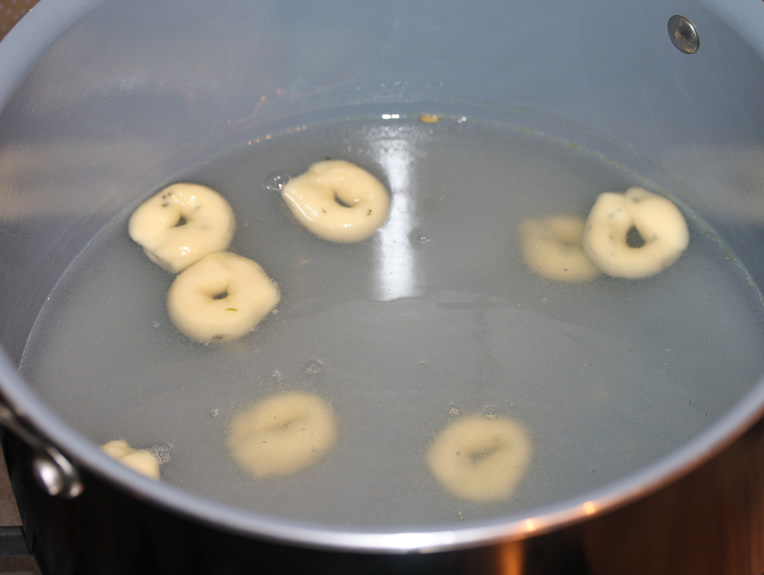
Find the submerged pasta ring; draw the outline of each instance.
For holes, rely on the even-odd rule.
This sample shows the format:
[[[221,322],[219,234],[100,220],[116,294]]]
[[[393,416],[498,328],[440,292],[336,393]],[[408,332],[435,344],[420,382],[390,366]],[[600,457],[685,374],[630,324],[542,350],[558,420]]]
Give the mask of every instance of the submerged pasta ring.
[[[390,199],[388,191],[380,181],[367,171],[349,162],[340,160],[328,160],[312,164],[306,172],[288,181],[282,190],[282,197],[290,210],[300,223],[318,237],[334,242],[349,243],[361,241],[373,235],[387,218],[390,208]]]
[[[249,259],[230,252],[217,252],[206,256],[179,274],[170,286],[167,298],[167,307],[170,318],[179,330],[194,341],[207,342],[237,338],[251,331],[278,304],[280,297],[279,289],[259,264]]]
[[[191,183],[176,183],[165,188],[141,204],[131,215],[128,225],[128,232],[132,240],[143,247],[148,257],[163,268],[173,273],[178,273],[210,253],[227,250],[231,242],[236,228],[234,213],[228,201],[215,191],[207,187]]]
[[[288,392],[266,398],[249,409],[235,415],[232,420],[227,445],[230,452],[237,463],[256,478],[291,475],[314,464],[330,450],[336,441],[337,429],[334,413],[330,405],[324,400],[316,395],[300,392]]]
[[[638,187],[632,187],[623,194],[608,192],[599,195],[587,218],[582,241],[584,251],[594,264],[610,276],[634,279],[652,276],[673,264],[689,245],[689,231],[684,217],[675,204],[666,198]],[[638,233],[640,245],[630,245],[629,235],[633,229]]]
[[[525,474],[531,460],[532,446],[528,433],[520,423],[505,417],[488,419],[481,415],[472,415],[454,421],[441,431],[429,448],[426,458],[431,473],[448,491],[458,498],[473,501],[497,501],[507,499]]]
[[[600,275],[600,271],[589,259],[584,252],[581,244],[584,227],[584,218],[572,215],[560,215],[539,219],[530,219],[522,222],[519,229],[524,260],[529,269],[541,276],[553,280],[572,283],[589,281]]]

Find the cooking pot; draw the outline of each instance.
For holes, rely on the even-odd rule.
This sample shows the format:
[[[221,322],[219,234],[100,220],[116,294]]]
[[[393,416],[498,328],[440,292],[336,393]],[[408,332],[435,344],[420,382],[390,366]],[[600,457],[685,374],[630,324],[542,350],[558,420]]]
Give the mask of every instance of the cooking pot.
[[[18,370],[30,335],[61,279],[120,214],[191,167],[212,164],[234,147],[259,146],[267,156],[269,139],[348,117],[369,125],[364,142],[370,148],[401,121],[421,122],[426,130],[455,129],[464,124],[508,126],[509,132],[558,150],[563,163],[570,153],[668,194],[691,215],[692,232],[715,246],[752,292],[750,318],[759,317],[764,231],[764,118],[757,95],[764,93],[764,4],[715,2],[567,3],[411,2],[365,3],[347,2],[197,1],[192,3],[44,0],[0,44],[0,192],[1,386],[6,458],[29,546],[45,573],[435,572],[440,573],[758,573],[764,569],[764,426],[758,422],[764,408],[761,358],[750,352],[696,392],[709,406],[682,440],[662,442],[663,432],[656,435],[657,451],[609,476],[591,468],[591,478],[556,496],[483,516],[455,516],[448,522],[365,525],[290,517],[232,504],[176,483],[143,478],[102,453],[80,417],[23,379]],[[492,194],[476,185],[464,209],[492,230],[498,227]],[[394,209],[405,210],[403,187],[392,168],[381,176],[392,189]],[[746,318],[718,317],[736,334],[729,354],[745,347],[746,333],[734,331]],[[396,132],[391,157],[406,159],[406,130]],[[354,286],[361,290],[387,263],[380,257]],[[388,302],[422,297],[422,290],[408,289],[379,299]],[[425,244],[431,230],[408,229],[402,238]],[[453,310],[472,302],[442,293]],[[658,395],[645,399],[647,405],[676,400]],[[261,225],[286,217],[276,208]],[[253,195],[269,192],[261,183],[252,185]],[[615,425],[596,434],[618,434]]]

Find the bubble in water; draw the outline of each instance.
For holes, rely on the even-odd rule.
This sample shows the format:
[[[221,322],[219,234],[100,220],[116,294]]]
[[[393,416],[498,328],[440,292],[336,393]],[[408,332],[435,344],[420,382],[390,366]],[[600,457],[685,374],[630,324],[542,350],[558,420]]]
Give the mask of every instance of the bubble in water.
[[[277,173],[268,177],[264,185],[265,189],[268,191],[280,193],[289,181],[290,177],[287,173]]]
[[[168,444],[158,444],[160,445],[155,445],[149,449],[150,453],[162,464],[164,464],[171,461],[171,454],[172,446]]]
[[[431,238],[425,233],[421,230],[413,230],[409,236],[409,241],[413,246],[422,247],[427,245],[431,243]]]
[[[304,373],[309,374],[317,374],[321,372],[323,367],[321,363],[317,360],[310,360],[306,365],[304,369]]]
[[[493,420],[497,418],[498,416],[498,409],[492,406],[487,406],[484,410],[484,416],[488,419]]]

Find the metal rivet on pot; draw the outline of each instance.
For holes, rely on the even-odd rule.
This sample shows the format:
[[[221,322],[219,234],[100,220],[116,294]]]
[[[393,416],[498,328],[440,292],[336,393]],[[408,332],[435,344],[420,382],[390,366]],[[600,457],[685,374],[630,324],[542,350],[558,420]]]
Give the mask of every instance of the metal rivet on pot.
[[[75,498],[83,492],[83,484],[77,470],[72,464],[57,448],[41,437],[25,423],[7,403],[6,399],[0,396],[0,424],[6,427],[33,449],[32,472],[38,482],[49,495],[64,498]]]
[[[67,498],[73,498],[82,493],[83,487],[78,475],[69,462],[62,457],[64,463],[54,456],[44,451],[39,451],[33,456],[32,465],[33,475],[43,489],[51,496]]]
[[[676,48],[682,52],[688,54],[692,54],[698,51],[699,47],[699,38],[696,27],[686,18],[680,15],[673,15],[668,22],[668,31],[670,39]]]

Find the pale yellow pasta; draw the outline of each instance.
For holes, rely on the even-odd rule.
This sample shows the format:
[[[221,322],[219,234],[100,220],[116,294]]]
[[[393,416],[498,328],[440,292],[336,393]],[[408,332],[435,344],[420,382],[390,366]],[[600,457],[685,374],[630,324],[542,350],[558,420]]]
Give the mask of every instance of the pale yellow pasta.
[[[689,231],[684,217],[675,204],[666,198],[638,187],[632,187],[623,194],[608,192],[599,195],[587,218],[582,241],[583,248],[588,257],[597,267],[610,276],[635,279],[648,277],[658,273],[674,263],[689,245]],[[641,245],[632,247],[627,239],[632,228],[638,232]]]
[[[109,455],[135,471],[153,479],[159,479],[160,475],[160,461],[149,450],[143,449],[135,449],[131,447],[126,440],[120,439],[118,440],[113,440],[101,446],[102,450]]]
[[[151,260],[172,273],[178,273],[210,253],[227,250],[235,233],[235,220],[233,211],[227,200],[210,188],[192,183],[176,183],[165,188],[141,204],[132,214],[128,224],[128,232],[131,238],[142,247]]]
[[[191,339],[202,342],[222,341],[240,337],[249,332],[267,315],[273,310],[280,300],[280,293],[277,285],[257,263],[249,259],[230,252],[218,252],[206,256],[179,274],[170,286],[167,298],[167,307],[169,316],[178,329]]]
[[[292,475],[316,463],[332,449],[337,437],[337,426],[332,406],[319,396],[302,392],[287,392],[266,398],[252,407],[237,414],[233,417],[227,442],[228,449],[238,465],[258,479],[270,477]]]
[[[293,214],[300,223],[317,236],[330,241],[348,243],[361,241],[373,235],[388,217],[390,206],[390,195],[382,183],[367,171],[349,162],[340,160],[328,160],[312,164],[306,172],[288,181],[282,190],[282,197]]]
[[[497,501],[507,499],[524,476],[531,460],[532,446],[528,433],[520,423],[505,417],[487,418],[482,415],[471,415],[455,420],[439,433],[428,450],[426,460],[431,473],[451,494],[461,499],[473,501]]]
[[[582,239],[584,227],[584,218],[573,215],[557,215],[544,218],[525,220],[519,228],[523,256],[527,267],[540,276],[557,281],[573,283],[590,281],[602,273],[589,259],[582,249]]]

